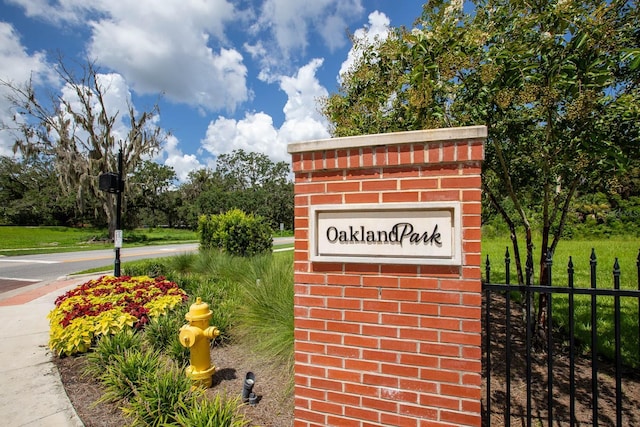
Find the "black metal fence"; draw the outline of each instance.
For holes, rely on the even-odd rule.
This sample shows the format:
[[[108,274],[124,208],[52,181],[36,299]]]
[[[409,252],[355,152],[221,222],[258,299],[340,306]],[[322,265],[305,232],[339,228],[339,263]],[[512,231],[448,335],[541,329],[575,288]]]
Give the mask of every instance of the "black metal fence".
[[[640,396],[640,377],[636,368],[640,363],[640,359],[629,361],[628,354],[640,356],[640,251],[636,262],[638,283],[637,290],[620,289],[620,268],[616,257],[612,272],[613,288],[597,287],[596,276],[597,258],[592,249],[590,260],[590,287],[574,287],[574,265],[570,256],[567,267],[567,282],[565,286],[554,286],[552,274],[553,263],[550,256],[546,261],[547,286],[532,286],[533,261],[527,259],[525,285],[510,284],[510,259],[508,249],[505,255],[505,284],[491,283],[491,264],[487,256],[483,289],[484,294],[483,331],[483,366],[484,372],[483,425],[527,425],[565,425],[569,426],[602,425],[628,426],[640,425],[639,402],[632,396]],[[613,331],[599,331],[598,324],[607,311],[612,311]],[[613,341],[613,354],[604,355],[600,351],[602,340]],[[538,301],[546,306],[543,326],[535,314]],[[621,316],[621,299],[632,299],[632,309]],[[576,321],[581,330],[590,329],[590,340],[576,336]],[[553,298],[558,302],[561,297],[563,313],[554,313]],[[633,339],[623,342],[620,331],[624,326],[627,338],[631,329]],[[613,301],[612,310],[604,310],[602,306],[610,306]],[[627,357],[623,360],[623,348]]]

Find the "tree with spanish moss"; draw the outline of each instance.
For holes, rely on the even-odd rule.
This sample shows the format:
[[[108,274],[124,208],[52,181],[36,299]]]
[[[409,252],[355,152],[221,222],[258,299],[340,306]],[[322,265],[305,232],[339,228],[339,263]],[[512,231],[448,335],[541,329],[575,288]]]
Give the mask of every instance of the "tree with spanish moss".
[[[42,155],[52,157],[61,192],[74,195],[79,209],[83,211],[91,207],[91,201],[95,200],[108,220],[110,237],[112,237],[116,226],[116,208],[113,196],[98,189],[98,178],[101,173],[118,170],[117,155],[121,148],[123,156],[123,177],[127,176],[145,158],[158,152],[167,135],[157,125],[158,106],[154,105],[150,111],[137,112],[128,96],[126,111],[115,111],[109,108],[110,92],[118,89],[114,82],[120,75],[101,73],[93,63],[89,62],[81,68],[81,75],[77,75],[60,60],[55,68],[63,84],[60,93],[42,97],[32,81],[24,85],[19,85],[6,81],[0,81],[2,85],[9,89],[9,100],[15,112],[12,123],[2,123],[3,128],[12,132],[15,138],[14,150],[27,158]]]

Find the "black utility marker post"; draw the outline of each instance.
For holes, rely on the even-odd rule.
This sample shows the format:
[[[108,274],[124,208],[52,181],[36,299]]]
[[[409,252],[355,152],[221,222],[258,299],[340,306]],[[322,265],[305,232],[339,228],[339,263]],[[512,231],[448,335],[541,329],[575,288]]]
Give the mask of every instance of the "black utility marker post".
[[[116,194],[116,229],[114,239],[115,252],[114,273],[114,277],[120,277],[120,249],[122,245],[122,237],[121,214],[122,193],[124,190],[124,182],[122,176],[123,160],[121,147],[118,154],[118,186]]]
[[[120,277],[120,249],[122,246],[122,235],[121,212],[122,194],[124,190],[124,182],[122,174],[123,163],[122,150],[121,147],[118,154],[118,173],[108,172],[104,173],[99,176],[99,189],[107,192],[116,194],[116,228],[114,236],[115,255],[114,272],[114,276]]]

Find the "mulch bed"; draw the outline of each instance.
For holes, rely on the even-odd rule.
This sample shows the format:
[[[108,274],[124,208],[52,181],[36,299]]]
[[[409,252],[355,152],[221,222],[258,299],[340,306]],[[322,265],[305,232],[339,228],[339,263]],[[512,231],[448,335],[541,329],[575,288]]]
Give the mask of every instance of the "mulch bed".
[[[251,425],[258,425],[266,427],[287,427],[293,425],[293,395],[287,392],[287,372],[282,368],[259,362],[242,346],[235,344],[228,344],[212,348],[211,359],[217,368],[212,380],[212,386],[207,392],[208,394],[219,393],[232,397],[241,396],[245,374],[250,371],[255,374],[255,384],[253,391],[258,397],[256,405],[245,404],[240,409],[251,421]],[[127,420],[123,415],[117,404],[102,403],[96,404],[103,392],[100,384],[96,379],[81,375],[86,362],[84,355],[74,357],[54,358],[62,379],[66,391],[76,411],[86,427],[121,427],[127,424]]]

